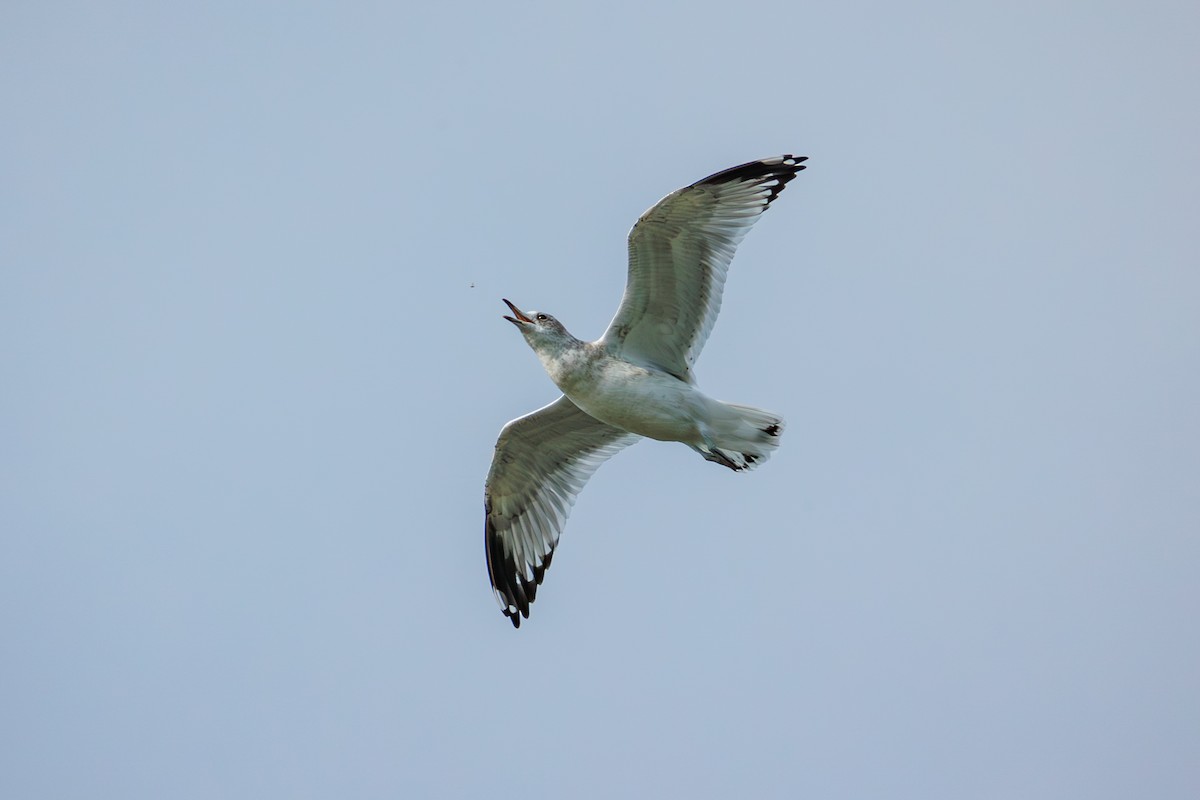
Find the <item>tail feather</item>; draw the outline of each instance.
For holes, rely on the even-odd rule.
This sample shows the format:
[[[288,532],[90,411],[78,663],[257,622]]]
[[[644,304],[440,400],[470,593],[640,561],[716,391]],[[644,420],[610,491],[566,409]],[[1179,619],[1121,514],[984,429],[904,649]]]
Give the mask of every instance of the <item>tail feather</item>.
[[[779,441],[785,426],[784,419],[775,413],[748,406],[721,402],[720,411],[710,419],[704,442],[692,447],[706,459],[725,466],[735,471],[742,471],[752,469],[765,462],[779,445]]]

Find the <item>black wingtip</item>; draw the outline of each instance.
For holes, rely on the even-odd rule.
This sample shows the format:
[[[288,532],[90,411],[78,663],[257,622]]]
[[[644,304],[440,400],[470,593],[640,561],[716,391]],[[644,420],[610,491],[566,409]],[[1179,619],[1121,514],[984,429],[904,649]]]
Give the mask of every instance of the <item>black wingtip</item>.
[[[485,496],[485,548],[490,583],[501,601],[503,614],[510,620],[515,628],[519,628],[522,618],[528,619],[531,605],[536,598],[537,588],[542,582],[552,560],[553,553],[546,554],[540,566],[533,567],[533,581],[526,580],[513,555],[506,552],[503,542],[492,523],[490,499]]]
[[[768,205],[781,193],[786,184],[794,178],[798,172],[807,168],[803,162],[808,160],[807,156],[784,155],[777,156],[750,162],[720,171],[698,181],[692,186],[712,185],[735,182],[761,181],[765,182],[774,180],[767,198]]]

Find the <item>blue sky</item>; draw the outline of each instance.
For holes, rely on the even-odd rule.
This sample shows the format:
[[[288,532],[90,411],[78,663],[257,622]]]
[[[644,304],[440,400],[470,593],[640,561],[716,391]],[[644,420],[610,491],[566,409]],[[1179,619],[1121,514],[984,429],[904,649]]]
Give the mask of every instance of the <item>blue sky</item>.
[[[10,2],[0,13],[0,170],[0,524],[0,793],[7,797],[512,797],[1193,798],[1200,789],[1200,453],[1199,12],[1187,3],[648,4],[107,4]],[[557,396],[536,359],[504,319],[500,298],[556,314],[581,338],[600,335],[623,291],[625,235],[636,217],[665,193],[724,167],[785,151],[812,159],[742,244],[697,375],[712,396],[781,411],[789,422],[782,448],[762,470],[735,476],[680,446],[643,441],[605,464],[580,498],[528,624],[515,632],[495,606],[483,567],[482,484],[501,425]]]

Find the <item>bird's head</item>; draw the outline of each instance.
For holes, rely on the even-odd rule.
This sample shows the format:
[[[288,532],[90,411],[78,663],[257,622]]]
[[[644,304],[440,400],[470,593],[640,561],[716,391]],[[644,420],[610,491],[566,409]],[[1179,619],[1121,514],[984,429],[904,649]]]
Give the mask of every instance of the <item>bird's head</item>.
[[[505,298],[503,301],[513,313],[513,317],[505,314],[504,318],[513,323],[520,331],[530,345],[536,350],[540,346],[574,339],[558,320],[549,314],[533,311],[524,312]]]

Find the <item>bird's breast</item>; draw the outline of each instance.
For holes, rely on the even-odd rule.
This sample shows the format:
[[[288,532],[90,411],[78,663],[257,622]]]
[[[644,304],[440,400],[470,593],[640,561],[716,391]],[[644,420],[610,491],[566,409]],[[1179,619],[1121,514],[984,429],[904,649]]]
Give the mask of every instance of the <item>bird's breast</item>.
[[[659,440],[676,441],[694,441],[697,435],[696,416],[701,395],[692,387],[669,374],[614,359],[593,361],[586,369],[579,369],[563,376],[564,380],[555,380],[559,387],[576,405],[593,417],[621,429]]]

